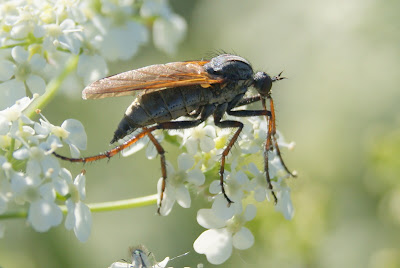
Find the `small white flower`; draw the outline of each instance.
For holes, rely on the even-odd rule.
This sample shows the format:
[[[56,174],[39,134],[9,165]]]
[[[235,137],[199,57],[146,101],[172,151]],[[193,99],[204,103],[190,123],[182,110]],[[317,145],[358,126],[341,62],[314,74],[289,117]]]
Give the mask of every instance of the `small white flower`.
[[[72,177],[70,172],[64,168],[60,172],[60,176],[65,180],[68,186],[68,193],[70,194],[70,198],[66,201],[66,205],[68,209],[68,213],[65,222],[65,226],[67,230],[74,229],[75,234],[79,241],[83,242],[87,241],[90,235],[92,222],[91,213],[89,207],[81,201],[85,199],[86,195],[85,190],[85,175],[82,173],[77,176],[73,182]],[[59,191],[64,193],[64,190]]]
[[[277,182],[272,182],[275,191],[277,195],[278,202],[275,206],[275,210],[281,213],[286,218],[284,219],[290,220],[294,217],[294,213],[295,213],[293,204],[291,200],[290,192],[290,188],[284,183],[284,178],[279,178]]]
[[[261,172],[256,166],[253,162],[248,165],[248,170],[251,172],[254,177],[251,181],[252,186],[254,189],[254,199],[259,202],[260,202],[264,201],[267,197],[268,189],[268,184],[267,184],[265,172]]]
[[[252,190],[250,182],[247,176],[243,171],[239,170],[239,171],[229,174],[224,181],[224,188],[228,197],[233,201],[228,207],[228,202],[225,197],[221,194],[221,190],[220,181],[218,180],[213,181],[210,186],[210,193],[214,194],[218,194],[215,198],[212,208],[215,214],[224,219],[230,218],[235,214],[242,212],[242,201]]]
[[[41,72],[46,65],[46,61],[43,57],[36,53],[32,55],[21,47],[17,46],[11,49],[11,54],[16,63],[14,71],[15,80],[21,84],[25,84],[32,94],[37,93],[41,96],[45,91],[46,84],[42,76]]]
[[[94,81],[104,77],[107,75],[108,71],[107,64],[104,59],[104,58],[98,55],[88,55],[83,54],[79,58],[77,73],[83,80],[85,85],[87,85]]]
[[[48,231],[51,227],[58,226],[62,221],[63,216],[60,208],[53,202],[43,199],[39,199],[31,203],[28,213],[28,220],[31,224],[34,229],[39,232],[44,232]]]
[[[252,220],[256,214],[256,206],[249,204],[243,213],[234,215],[231,219],[227,220],[220,219],[211,209],[202,209],[198,211],[197,219],[199,224],[209,230],[203,232],[196,240],[193,245],[194,250],[198,253],[205,254],[209,262],[216,265],[221,264],[229,258],[232,252],[233,247],[242,250],[250,248],[254,243],[254,237],[250,231],[250,230],[243,226],[248,221]]]
[[[185,20],[181,16],[173,14],[167,18],[160,17],[154,22],[153,27],[153,37],[154,43],[157,48],[170,54],[175,54],[176,52],[177,46],[183,39],[186,33],[187,25]]]
[[[50,169],[50,173],[55,170],[57,172],[60,168],[59,163],[52,155],[48,154],[46,150],[40,146],[35,146],[31,147],[23,147],[13,153],[13,158],[20,160],[27,160],[26,169],[27,174],[37,176],[48,173]]]
[[[106,59],[110,61],[123,60],[127,60],[137,53],[139,47],[148,41],[148,33],[147,29],[143,25],[133,21],[128,21],[123,25],[114,26],[105,18],[96,18],[100,21],[104,21],[104,25],[102,25],[106,30],[104,31],[104,35],[98,37],[100,38],[92,41],[94,42],[98,41],[100,53]]]
[[[186,185],[188,183],[198,186],[202,185],[205,181],[205,177],[203,173],[197,168],[191,169],[195,163],[193,158],[189,155],[184,153],[178,156],[178,169],[179,170],[175,171],[171,164],[167,163],[167,174],[168,178],[166,181],[166,186],[162,202],[162,205],[158,199],[158,204],[161,205],[160,215],[168,215],[172,209],[175,201],[181,206],[185,208],[190,208],[191,202],[190,195]],[[160,178],[157,185],[159,197],[160,197],[163,178]]]
[[[45,119],[40,119],[40,124],[36,123],[34,127],[37,134],[42,137],[48,136],[51,132],[55,137],[49,136],[50,143],[55,143],[59,147],[61,146],[61,142],[56,139],[60,139],[69,145],[72,157],[79,157],[80,151],[86,149],[87,141],[87,136],[82,123],[77,120],[73,119],[68,119],[63,122],[61,126],[55,126],[42,116]]]
[[[9,107],[4,110],[0,111],[0,135],[6,135],[12,128],[17,129],[17,128],[19,124],[19,120],[20,118],[22,122],[26,124],[33,124],[33,121],[32,121],[26,116],[22,113],[30,104],[34,99],[34,98],[31,99],[27,97],[23,97],[15,102],[15,104],[10,107]],[[12,135],[16,133],[14,132],[13,131]]]
[[[242,134],[243,139],[239,143],[240,147],[244,153],[249,154],[254,154],[264,150],[268,131],[268,122],[262,117],[255,117],[253,118],[247,118],[246,120],[245,128]],[[246,127],[246,126],[250,126],[250,128]]]
[[[200,150],[207,153],[211,151],[215,146],[214,138],[216,138],[215,127],[208,125],[206,126],[204,122],[198,126],[194,128],[190,129],[185,129],[183,141],[182,145],[185,146],[189,154],[194,155],[198,151],[198,147],[200,146]]]
[[[46,232],[52,227],[59,225],[62,220],[62,211],[55,203],[55,192],[51,183],[44,183],[38,176],[25,176],[15,173],[11,180],[11,186],[16,196],[16,202],[19,203],[29,202],[30,204],[27,221],[31,224],[34,229],[39,232]]]
[[[44,48],[51,51],[53,47],[61,47],[68,50],[74,54],[79,54],[82,43],[83,37],[81,33],[82,32],[82,28],[76,25],[76,23],[71,19],[65,19],[59,24],[54,23],[45,25],[44,28],[46,32],[46,37],[43,42],[44,44]]]

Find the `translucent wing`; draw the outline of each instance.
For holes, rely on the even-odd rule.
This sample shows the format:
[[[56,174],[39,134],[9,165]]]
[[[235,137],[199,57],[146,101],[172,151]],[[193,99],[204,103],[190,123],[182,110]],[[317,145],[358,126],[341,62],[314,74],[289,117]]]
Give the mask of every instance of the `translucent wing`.
[[[153,65],[125,72],[104,78],[94,82],[86,87],[82,93],[82,99],[94,99],[118,96],[133,95],[134,91],[143,90],[147,90],[152,91],[167,88],[195,85],[202,85],[206,87],[216,83],[222,83],[224,79],[218,76],[212,75],[205,71],[203,65],[210,61],[189,61],[187,62],[176,62],[164,64]]]

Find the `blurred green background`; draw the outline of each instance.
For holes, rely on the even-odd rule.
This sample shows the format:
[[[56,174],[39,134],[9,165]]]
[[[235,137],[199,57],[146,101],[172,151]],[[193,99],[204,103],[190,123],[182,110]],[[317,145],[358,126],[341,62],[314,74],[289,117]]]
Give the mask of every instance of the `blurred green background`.
[[[176,0],[171,2],[173,9],[188,21],[188,36],[174,57],[159,52],[150,45],[142,49],[133,61],[110,64],[110,72],[115,73],[152,64],[201,58],[220,49],[243,56],[251,62],[255,70],[262,70],[274,75],[283,70],[288,79],[275,86],[273,94],[276,105],[278,128],[289,141],[294,140],[297,145],[294,151],[283,153],[289,167],[298,171],[299,177],[289,181],[296,213],[293,220],[287,222],[269,202],[259,206],[256,220],[248,226],[255,236],[255,245],[247,251],[234,250],[233,255],[222,267],[400,267],[400,74],[400,32],[399,1],[356,0],[304,1],[194,1]],[[205,257],[194,252],[191,244],[204,229],[196,223],[196,210],[176,206],[168,217],[158,217],[155,206],[144,208],[93,214],[92,234],[88,242],[80,244],[73,233],[60,226],[46,233],[36,233],[21,220],[8,220],[5,236],[0,242],[0,266],[5,268],[24,267],[107,267],[113,262],[128,257],[128,247],[144,243],[159,261],[191,250],[191,253],[170,263],[173,267],[194,266],[200,262],[209,267]],[[160,176],[159,159],[149,160],[141,152],[128,158],[116,157],[108,163],[104,161],[87,165],[87,202],[109,201],[142,196],[155,193],[157,180]],[[52,123],[61,124],[66,118],[76,118],[85,125],[89,142],[85,156],[111,148],[108,144],[119,121],[132,99],[128,97],[84,101],[79,99],[68,99],[60,95],[43,112]],[[175,148],[166,145],[168,159],[173,163],[178,153]],[[206,205],[201,199],[193,199],[194,208]],[[77,174],[82,165],[72,165]]]

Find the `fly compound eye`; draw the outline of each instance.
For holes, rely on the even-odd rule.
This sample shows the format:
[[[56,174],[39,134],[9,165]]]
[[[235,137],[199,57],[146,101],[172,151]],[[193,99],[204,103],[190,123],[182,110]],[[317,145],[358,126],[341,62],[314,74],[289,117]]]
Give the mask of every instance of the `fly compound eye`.
[[[269,95],[272,85],[273,80],[271,78],[267,73],[263,72],[257,72],[254,76],[253,81],[254,79],[254,83],[253,84],[256,89],[261,96],[265,96],[264,97]]]

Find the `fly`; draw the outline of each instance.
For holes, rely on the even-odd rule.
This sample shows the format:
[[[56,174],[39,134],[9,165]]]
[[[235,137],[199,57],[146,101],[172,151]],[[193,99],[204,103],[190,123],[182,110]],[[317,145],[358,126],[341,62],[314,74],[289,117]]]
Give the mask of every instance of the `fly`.
[[[127,109],[114,134],[111,143],[115,142],[138,129],[143,129],[137,135],[124,143],[104,153],[89,157],[79,158],[70,158],[54,153],[59,158],[72,162],[90,162],[105,158],[110,158],[147,135],[160,156],[161,163],[162,183],[160,198],[159,213],[165,190],[167,175],[166,169],[165,150],[152,134],[154,130],[160,129],[165,130],[193,128],[205,121],[208,117],[213,116],[215,125],[221,128],[233,128],[237,129],[221,155],[221,163],[219,171],[220,185],[222,193],[229,204],[233,203],[226,193],[224,187],[224,176],[225,160],[231,149],[237,140],[244,126],[240,121],[222,119],[224,114],[241,117],[265,116],[268,120],[268,131],[264,149],[264,168],[266,175],[266,181],[276,204],[277,200],[269,175],[268,152],[275,149],[284,169],[290,176],[295,177],[294,173],[290,172],[283,160],[277,143],[274,104],[271,94],[272,83],[284,79],[280,74],[273,77],[264,72],[254,73],[250,63],[243,58],[236,55],[223,54],[208,60],[177,62],[153,65],[107,77],[94,82],[85,88],[82,93],[83,99],[94,99],[119,96],[132,95],[139,91],[138,95]],[[263,110],[237,110],[236,108],[260,101],[263,105]],[[246,93],[251,86],[257,90],[258,95],[245,97]],[[192,119],[189,120],[174,120],[184,116]],[[267,110],[267,99],[269,103],[270,110]]]

